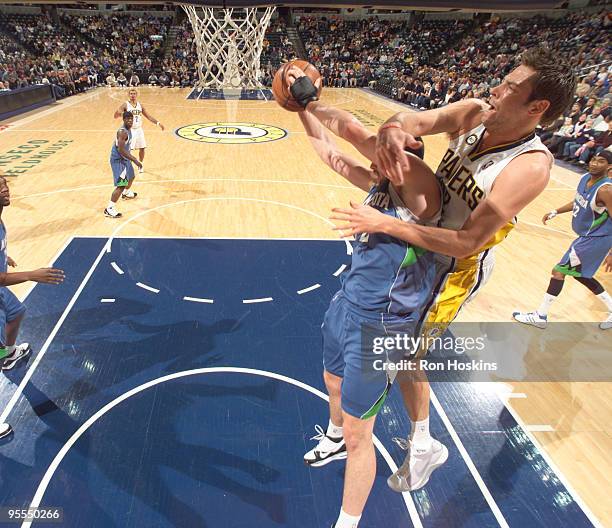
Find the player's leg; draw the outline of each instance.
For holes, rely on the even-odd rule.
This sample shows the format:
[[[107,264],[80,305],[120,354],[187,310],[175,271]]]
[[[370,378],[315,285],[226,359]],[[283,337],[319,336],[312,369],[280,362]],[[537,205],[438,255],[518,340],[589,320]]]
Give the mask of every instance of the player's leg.
[[[139,151],[139,160],[142,164],[144,162],[145,154],[145,148],[140,148]],[[144,169],[141,169],[141,173],[143,170]]]
[[[131,166],[131,163],[127,162],[127,160],[111,160],[111,166],[115,188],[112,194],[109,202],[104,212],[105,216],[113,218],[119,218],[123,215],[116,210],[116,204],[120,197],[125,187],[127,187],[129,183],[128,176],[128,165]]]
[[[343,436],[343,426],[341,406],[341,390],[345,364],[343,356],[342,337],[346,315],[345,308],[341,300],[341,294],[337,293],[331,301],[322,325],[324,378],[329,397],[329,408],[330,412],[329,421],[326,431],[317,425],[314,429],[318,432],[311,440],[317,440],[317,445],[304,455],[304,462],[313,467],[319,467],[336,460],[346,459],[346,448]]]
[[[517,321],[542,328],[546,327],[548,312],[551,305],[560,293],[564,283],[565,276],[572,276],[592,291],[605,305],[609,314],[607,319],[600,326],[603,330],[612,327],[612,299],[600,283],[593,278],[606,257],[612,244],[612,237],[594,237],[582,236],[575,239],[558,264],[554,267],[548,291],[545,295],[541,305],[536,312],[530,312],[524,313],[516,312],[512,315]]]
[[[2,286],[0,294],[2,296],[6,314],[5,337],[5,344],[7,356],[6,355],[2,370],[10,370],[18,363],[29,355],[31,351],[30,343],[23,343],[16,345],[18,335],[21,323],[25,315],[26,308],[11,291]]]
[[[7,355],[7,352],[5,344],[6,340],[5,332],[6,324],[6,315],[3,303],[0,299],[0,365],[4,365],[4,360]],[[12,427],[7,423],[0,423],[0,439],[4,438],[9,436],[13,431]]]
[[[557,298],[561,292],[564,285],[565,274],[557,270],[556,266],[551,272],[551,278],[546,292],[538,309],[531,312],[514,312],[513,317],[516,321],[538,327],[544,329],[547,325],[548,312],[552,304]]]
[[[126,186],[125,186],[121,195],[122,199],[133,199],[137,197],[138,193],[131,190],[132,185],[135,179],[135,174],[133,165],[130,161],[126,161],[127,165],[127,176],[128,182]]]
[[[599,281],[592,277],[575,277],[575,279],[590,290],[595,295],[596,295],[605,306],[608,313],[607,318],[598,326],[603,330],[612,329],[612,298]]]
[[[342,507],[334,528],[357,528],[360,519],[373,485],[376,473],[376,458],[373,440],[373,428],[377,417],[373,416],[365,420],[344,412],[344,432],[348,455],[345,473]]]

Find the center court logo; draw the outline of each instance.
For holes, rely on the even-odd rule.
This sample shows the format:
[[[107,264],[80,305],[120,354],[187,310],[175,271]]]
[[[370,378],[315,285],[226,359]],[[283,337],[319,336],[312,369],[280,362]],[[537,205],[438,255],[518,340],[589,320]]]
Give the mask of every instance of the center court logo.
[[[287,134],[286,130],[273,126],[255,123],[217,122],[194,124],[182,127],[176,130],[176,134],[182,138],[205,143],[222,144],[241,144],[262,143],[274,141],[285,138]]]

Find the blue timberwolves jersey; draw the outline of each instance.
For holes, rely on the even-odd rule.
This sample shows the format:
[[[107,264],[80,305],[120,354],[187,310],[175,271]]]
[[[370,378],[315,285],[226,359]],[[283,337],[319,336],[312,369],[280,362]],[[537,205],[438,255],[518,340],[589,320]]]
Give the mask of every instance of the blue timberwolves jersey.
[[[573,230],[580,236],[612,236],[612,219],[610,219],[610,212],[604,207],[598,206],[596,202],[597,193],[600,188],[606,185],[612,185],[612,179],[606,177],[599,180],[591,187],[587,189],[587,183],[591,177],[588,173],[580,180],[574,202],[572,225]]]
[[[357,235],[350,270],[344,274],[343,291],[348,301],[363,309],[400,315],[404,315],[419,310],[430,294],[434,278],[433,254],[414,247],[406,242],[382,233]],[[372,188],[364,203],[371,206],[385,214],[414,224],[417,220],[403,203],[400,196],[387,179]]]
[[[7,236],[6,229],[4,224],[0,219],[0,272],[5,273],[7,272]]]
[[[117,137],[116,137],[114,142],[112,146],[110,159],[113,161],[126,159],[120,153],[118,147],[118,141]],[[128,137],[127,144],[127,148],[129,151],[129,145],[131,141],[131,130],[126,129],[125,127],[121,127],[117,132],[117,136],[118,135],[121,130],[127,132]]]

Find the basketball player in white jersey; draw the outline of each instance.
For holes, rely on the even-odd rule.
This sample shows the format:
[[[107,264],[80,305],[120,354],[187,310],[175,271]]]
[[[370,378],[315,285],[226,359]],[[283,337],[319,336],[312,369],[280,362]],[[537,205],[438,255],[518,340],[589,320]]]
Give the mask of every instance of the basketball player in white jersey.
[[[383,233],[440,255],[437,283],[422,311],[421,322],[449,325],[461,308],[486,280],[492,265],[492,248],[504,239],[514,225],[516,215],[542,192],[549,180],[553,158],[535,134],[537,124],[555,120],[570,105],[577,83],[570,67],[547,49],[537,48],[523,53],[520,65],[507,76],[502,84],[492,89],[489,104],[475,99],[465,100],[442,108],[419,113],[401,112],[393,116],[380,128],[375,144],[377,168],[395,185],[402,185],[411,169],[412,157],[405,154],[405,148],[417,149],[420,145],[415,136],[448,133],[450,143],[437,171],[423,177],[439,178],[445,198],[440,228],[397,221],[367,205],[351,204],[351,209],[334,209],[333,219],[344,222],[338,228],[345,237],[365,233]],[[427,483],[432,472],[446,460],[447,450],[429,434],[429,384],[423,372],[400,371],[398,378],[412,425],[412,431],[407,441],[408,454],[404,463],[389,479],[390,488],[400,492],[418,489]],[[374,475],[370,467],[353,469],[350,476],[360,483],[345,491],[342,509],[335,528],[357,528]],[[316,90],[313,86],[302,98],[308,102],[306,110],[317,113]],[[333,132],[350,131],[351,124],[327,123],[318,116]],[[360,151],[371,151],[372,138],[365,138]],[[342,423],[334,424],[342,430]]]
[[[145,150],[147,146],[142,125],[142,118],[143,116],[160,128],[162,131],[166,129],[163,124],[147,112],[147,111],[138,100],[138,91],[134,88],[130,88],[128,92],[129,100],[122,104],[120,108],[114,113],[114,118],[121,118],[124,111],[130,111],[134,117],[133,125],[131,130],[132,136],[130,144],[130,150],[139,150],[139,160],[142,165],[139,169],[139,173],[144,173],[144,164]],[[123,198],[128,199],[135,198],[137,194],[127,188],[122,195]]]

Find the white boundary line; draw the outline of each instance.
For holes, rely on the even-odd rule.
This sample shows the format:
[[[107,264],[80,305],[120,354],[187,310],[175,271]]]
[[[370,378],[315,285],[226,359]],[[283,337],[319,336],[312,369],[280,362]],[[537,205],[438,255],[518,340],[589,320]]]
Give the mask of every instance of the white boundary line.
[[[431,400],[433,404],[459,451],[475,481],[478,486],[497,521],[502,528],[510,528],[502,513],[477,469],[453,426],[432,389],[431,394]]]
[[[137,286],[141,288],[152,292],[156,294],[157,294],[161,291],[158,289],[143,283],[139,282],[137,282],[136,285]]]
[[[547,464],[552,470],[580,508],[595,528],[604,528],[603,524],[598,519],[576,491],[565,476],[559,469],[548,454],[525,424],[518,414],[508,403],[503,397],[501,400],[507,410],[521,428]]]
[[[0,422],[6,422],[6,420],[33,374],[69,313],[101,260],[105,254],[105,249],[106,245],[104,245],[68,304],[38,353],[10,400],[0,415]]]
[[[317,289],[321,287],[321,284],[317,283],[309,287],[297,291],[297,294],[300,295],[304,294]]]
[[[532,424],[530,425],[526,425],[525,428],[527,431],[534,432],[555,432],[555,430],[551,425],[545,424]]]
[[[347,267],[347,265],[346,264],[342,264],[333,274],[333,276],[338,277]]]
[[[112,263],[111,261],[111,266],[119,275],[123,275],[124,273],[124,271],[119,267],[115,261],[113,261]],[[108,238],[106,237],[90,237],[93,238]]]
[[[245,299],[241,300],[243,304],[249,304],[258,303],[269,302],[273,301],[273,297],[265,297],[265,298]]]
[[[144,210],[132,216],[121,223],[113,232],[108,239],[106,246],[107,253],[110,253],[112,249],[112,243],[122,229],[123,230],[130,223],[150,213],[171,207],[197,202],[220,201],[241,201],[270,204],[293,209],[309,215],[319,219],[328,225],[335,226],[332,221],[314,212],[295,205],[277,201],[262,199],[242,197],[208,197],[185,200],[164,204]],[[344,239],[346,247],[347,255],[351,255],[353,251],[352,246],[348,240]]]
[[[291,384],[319,397],[325,401],[329,401],[329,397],[317,389],[298,380],[277,373],[255,369],[234,367],[211,367],[184,371],[171,374],[155,379],[134,388],[116,398],[100,409],[78,428],[75,432],[62,447],[47,469],[35,493],[30,506],[34,508],[40,505],[49,484],[60,464],[70,449],[89,428],[100,418],[116,406],[131,397],[147,389],[170,380],[193,375],[215,373],[233,373],[250,374],[279,380]],[[404,492],[402,496],[413,524],[415,528],[424,528],[410,493]],[[397,470],[397,466],[389,453],[377,437],[373,436],[374,444],[393,473]],[[22,528],[31,528],[32,521],[22,523]]]
[[[200,298],[185,296],[184,295],[183,300],[188,301],[200,303],[214,304],[214,300],[212,299]]]
[[[190,179],[152,180],[138,180],[139,185],[152,184],[165,184],[190,182],[195,183],[222,182],[257,183],[304,185],[319,187],[356,190],[355,186],[317,182],[305,182],[290,180],[257,179],[249,178],[188,178]],[[108,189],[109,184],[99,185],[90,185],[66,189],[66,188],[59,189],[52,191],[23,195],[13,196],[12,200],[22,199],[26,199],[70,192],[97,189]]]

